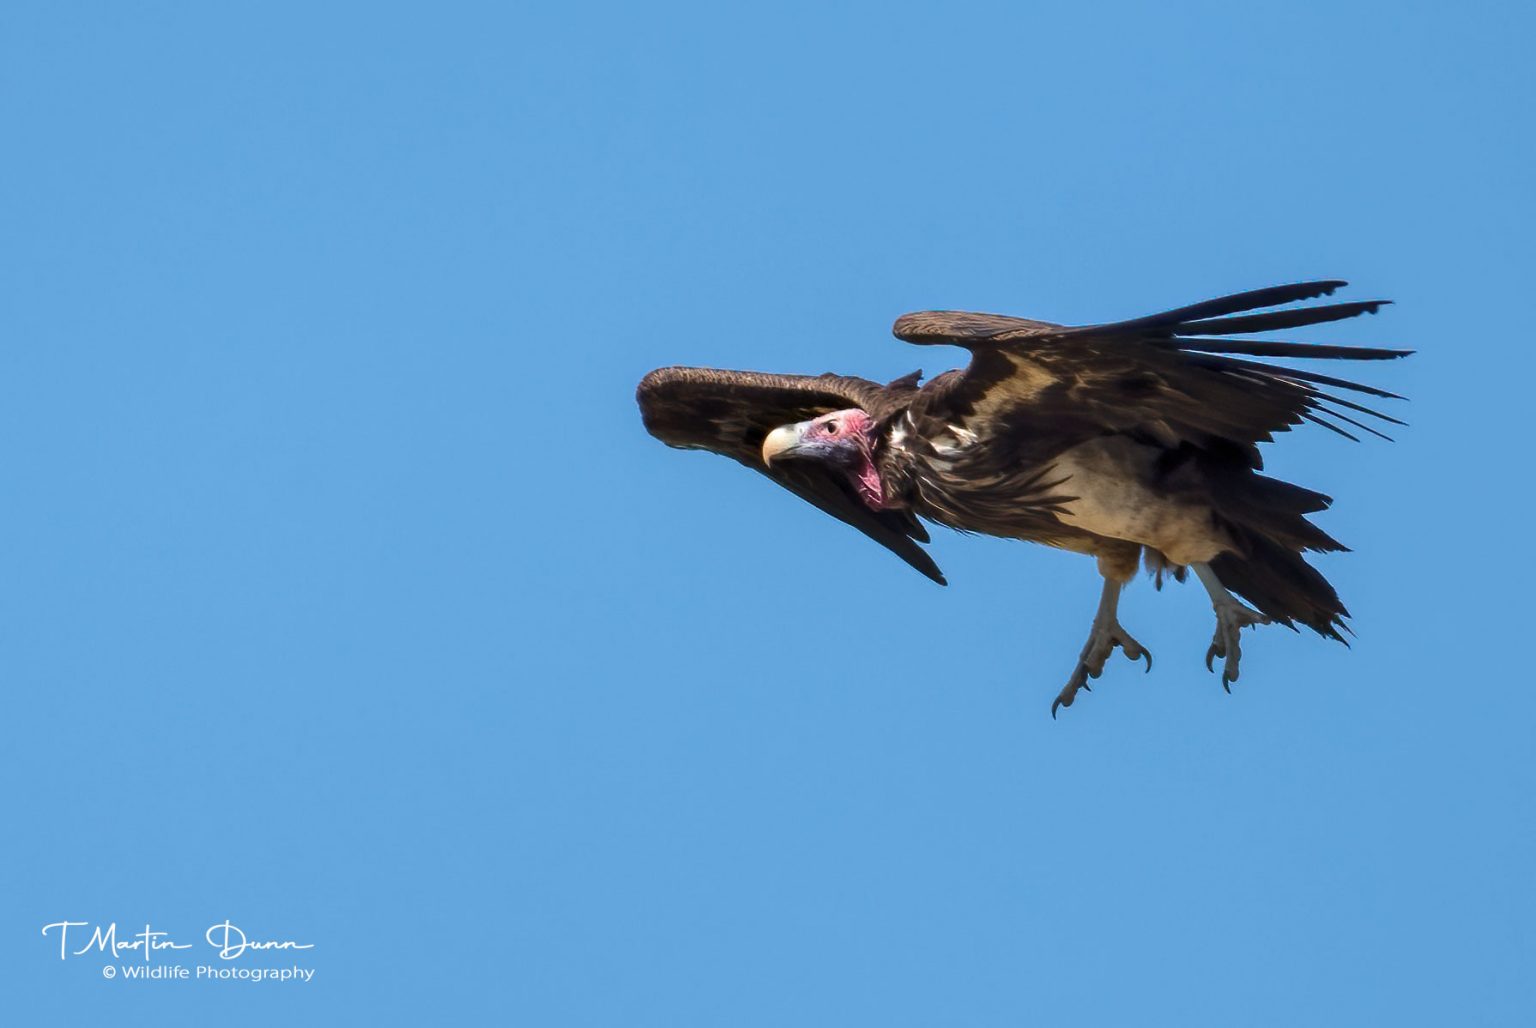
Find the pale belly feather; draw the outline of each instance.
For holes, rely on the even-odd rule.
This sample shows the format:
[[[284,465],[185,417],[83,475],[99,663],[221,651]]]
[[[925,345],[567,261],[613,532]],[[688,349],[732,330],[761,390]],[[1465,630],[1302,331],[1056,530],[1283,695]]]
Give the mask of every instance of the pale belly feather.
[[[1152,469],[1160,451],[1123,437],[1110,437],[1085,443],[1065,452],[1054,462],[1055,474],[1067,478],[1057,490],[1076,498],[1062,504],[1061,522],[1099,535],[1154,547],[1176,564],[1204,563],[1232,546],[1232,540],[1216,523],[1209,507],[1187,493],[1175,493],[1152,486]]]

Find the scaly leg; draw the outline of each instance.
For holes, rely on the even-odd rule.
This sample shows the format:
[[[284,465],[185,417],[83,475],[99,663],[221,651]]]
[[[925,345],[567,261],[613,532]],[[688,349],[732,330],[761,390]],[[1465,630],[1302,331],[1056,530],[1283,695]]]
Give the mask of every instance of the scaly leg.
[[[1224,659],[1222,687],[1230,694],[1230,684],[1238,680],[1240,659],[1240,632],[1243,627],[1272,623],[1268,617],[1247,607],[1239,601],[1224,587],[1208,564],[1194,563],[1191,567],[1210,595],[1217,622],[1212,644],[1207,653],[1206,660],[1208,670],[1214,671],[1213,660],[1219,657]]]
[[[1071,706],[1079,689],[1092,689],[1086,684],[1089,678],[1096,679],[1101,675],[1106,661],[1117,645],[1123,649],[1126,656],[1134,661],[1145,658],[1148,673],[1151,669],[1152,656],[1148,650],[1134,639],[1118,622],[1117,613],[1119,595],[1125,583],[1106,576],[1100,601],[1088,640],[1083,649],[1076,667],[1068,682],[1053,703],[1051,710],[1054,719],[1059,708]]]

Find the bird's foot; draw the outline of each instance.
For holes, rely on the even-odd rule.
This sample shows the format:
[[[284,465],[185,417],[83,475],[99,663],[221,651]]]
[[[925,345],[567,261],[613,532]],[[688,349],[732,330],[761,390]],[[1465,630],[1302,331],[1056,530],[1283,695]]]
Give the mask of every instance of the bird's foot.
[[[1087,683],[1090,678],[1097,679],[1102,674],[1105,664],[1117,646],[1133,661],[1145,659],[1147,672],[1151,671],[1152,657],[1150,651],[1136,640],[1115,619],[1104,623],[1096,621],[1074,671],[1064,687],[1053,702],[1051,710],[1054,719],[1059,708],[1071,706],[1079,689],[1091,690]]]
[[[1212,643],[1206,655],[1207,670],[1214,672],[1214,660],[1221,657],[1224,661],[1222,680],[1223,688],[1230,694],[1230,684],[1238,680],[1241,655],[1240,646],[1240,630],[1246,627],[1271,623],[1271,619],[1232,598],[1214,605],[1217,623]]]

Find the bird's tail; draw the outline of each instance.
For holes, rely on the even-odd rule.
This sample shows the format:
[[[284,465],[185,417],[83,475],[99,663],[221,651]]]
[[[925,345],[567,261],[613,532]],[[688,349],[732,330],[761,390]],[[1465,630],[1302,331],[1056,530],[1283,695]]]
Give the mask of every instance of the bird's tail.
[[[1330,583],[1302,557],[1305,551],[1344,551],[1348,548],[1307,519],[1306,515],[1327,509],[1333,501],[1325,494],[1249,471],[1234,474],[1228,467],[1208,468],[1218,487],[1211,490],[1210,501],[1217,518],[1236,544],[1238,550],[1221,554],[1209,563],[1225,588],[1242,596],[1269,618],[1292,627],[1302,624],[1324,636],[1344,641],[1340,631],[1349,631],[1343,620],[1349,615]]]
[[[1266,616],[1293,629],[1300,623],[1321,635],[1348,643],[1339,630],[1350,631],[1344,620],[1349,615],[1333,587],[1321,573],[1307,563],[1299,550],[1245,526],[1233,526],[1232,530],[1243,551],[1223,553],[1212,560],[1210,566],[1223,586],[1245,599]]]

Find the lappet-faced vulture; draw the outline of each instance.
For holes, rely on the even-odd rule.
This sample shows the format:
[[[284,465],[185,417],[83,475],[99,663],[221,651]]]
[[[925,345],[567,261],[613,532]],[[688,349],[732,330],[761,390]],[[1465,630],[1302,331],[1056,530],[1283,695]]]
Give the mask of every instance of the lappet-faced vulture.
[[[1255,290],[1118,323],[1073,327],[992,314],[928,310],[896,320],[893,334],[909,343],[957,345],[971,351],[969,366],[921,384],[918,372],[887,384],[838,375],[803,376],[681,367],[654,370],[639,383],[638,399],[646,429],[671,446],[719,452],[763,473],[824,511],[862,531],[940,585],[946,580],[921,544],[929,540],[920,518],[966,532],[1032,541],[1095,556],[1105,582],[1088,641],[1051,710],[1070,705],[1117,647],[1151,667],[1151,655],[1117,620],[1118,595],[1143,561],[1160,583],[1165,575],[1182,581],[1190,569],[1211,596],[1217,627],[1205,663],[1223,659],[1223,687],[1238,679],[1242,627],[1277,622],[1343,641],[1347,611],[1330,584],[1302,555],[1345,548],[1305,516],[1331,505],[1323,494],[1263,475],[1258,445],[1303,422],[1316,424],[1353,439],[1350,428],[1382,436],[1371,422],[1403,423],[1338,392],[1399,399],[1395,393],[1262,359],[1383,360],[1412,351],[1240,338],[1375,313],[1385,300],[1270,309],[1331,294],[1345,282],[1320,281]]]

